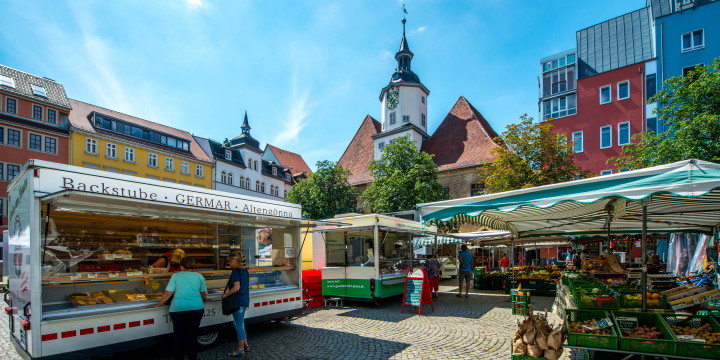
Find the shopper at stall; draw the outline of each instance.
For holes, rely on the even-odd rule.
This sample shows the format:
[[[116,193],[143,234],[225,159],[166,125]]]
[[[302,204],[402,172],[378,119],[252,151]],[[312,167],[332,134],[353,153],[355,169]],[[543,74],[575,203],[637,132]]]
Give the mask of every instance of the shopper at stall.
[[[588,250],[586,249],[585,249],[582,251],[581,260],[588,260],[590,259],[590,255]]]
[[[233,357],[239,356],[250,350],[247,339],[244,323],[244,315],[249,306],[249,272],[246,267],[246,260],[242,252],[237,251],[230,254],[227,259],[227,263],[232,270],[229,282],[231,288],[220,296],[226,298],[236,293],[239,298],[240,309],[232,314],[233,322],[237,333],[238,349],[227,355]]]
[[[459,288],[459,293],[455,296],[460,297],[462,296],[463,284],[465,281],[466,285],[465,297],[469,297],[469,289],[471,285],[472,277],[472,265],[474,258],[472,254],[468,251],[467,245],[463,244],[461,247],[461,251],[458,256],[460,267],[458,272]]]
[[[165,272],[174,272],[179,271],[180,267],[180,263],[181,259],[185,257],[185,252],[181,249],[175,249],[175,250],[167,252],[160,257],[152,266],[156,268],[165,268]]]
[[[401,244],[395,244],[394,250],[391,253],[391,258],[398,258],[399,256],[400,250],[402,246]]]
[[[194,272],[195,262],[191,257],[185,257],[180,260],[180,270],[171,276],[163,295],[158,304],[147,306],[151,308],[162,306],[173,295],[169,313],[173,324],[174,338],[173,352],[175,360],[184,360],[186,354],[189,360],[197,360],[197,338],[200,325],[204,312],[203,302],[207,301],[205,279],[201,274]]]
[[[507,254],[503,255],[503,256],[501,260],[501,272],[506,273],[504,272],[508,272],[509,268],[509,259]]]
[[[435,259],[433,255],[428,255],[427,259],[424,264],[425,269],[429,278],[431,292],[434,291],[432,297],[437,298],[438,296],[440,275],[440,271],[439,269],[441,265],[438,260]]]

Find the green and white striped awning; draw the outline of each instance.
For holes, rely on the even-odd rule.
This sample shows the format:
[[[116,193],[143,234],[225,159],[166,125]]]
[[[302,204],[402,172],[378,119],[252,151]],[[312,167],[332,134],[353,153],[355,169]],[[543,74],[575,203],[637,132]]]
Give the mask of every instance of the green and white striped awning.
[[[455,238],[442,236],[438,236],[437,242],[439,245],[450,244],[461,244],[466,242],[466,240],[462,239]],[[435,245],[435,237],[418,237],[414,239],[414,244],[420,246],[431,246]]]
[[[551,185],[467,198],[421,204],[417,206],[423,222],[453,222],[477,224],[497,230],[508,230],[519,238],[580,235],[607,235],[608,210],[610,206],[619,209],[610,226],[612,234],[628,234],[640,232],[642,211],[641,200],[649,201],[647,208],[648,231],[669,233],[676,232],[695,232],[708,233],[720,223],[720,165],[706,161],[688,160],[655,167]]]

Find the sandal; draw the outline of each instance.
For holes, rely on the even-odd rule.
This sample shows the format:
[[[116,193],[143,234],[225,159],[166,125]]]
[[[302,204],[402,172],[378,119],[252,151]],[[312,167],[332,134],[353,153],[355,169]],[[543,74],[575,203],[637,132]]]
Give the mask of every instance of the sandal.
[[[250,347],[249,346],[245,346],[244,349],[245,353],[246,352],[250,351]]]
[[[456,297],[461,297],[461,294],[457,294]]]
[[[465,296],[466,298],[469,297],[469,294],[466,294]]]
[[[234,352],[228,354],[229,357],[237,357],[242,355],[246,352],[244,350],[239,352],[238,351],[234,351]]]

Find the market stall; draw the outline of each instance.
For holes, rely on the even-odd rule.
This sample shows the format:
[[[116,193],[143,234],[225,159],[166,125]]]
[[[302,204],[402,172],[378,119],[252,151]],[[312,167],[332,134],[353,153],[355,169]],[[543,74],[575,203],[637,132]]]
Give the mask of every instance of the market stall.
[[[167,286],[172,270],[168,260],[177,254],[194,259],[198,265],[196,271],[205,277],[210,301],[206,302],[199,343],[208,347],[218,339],[218,331],[232,327],[232,318],[221,314],[220,294],[230,277],[224,259],[232,251],[242,251],[248,260],[250,275],[250,307],[245,314],[246,324],[299,315],[302,310],[300,270],[297,266],[301,250],[300,228],[315,226],[312,222],[300,219],[300,205],[261,199],[41,161],[30,160],[9,187],[10,200],[9,258],[14,259],[9,276],[9,292],[6,297],[11,339],[18,352],[29,358],[78,358],[92,357],[160,343],[172,338],[172,329],[167,306],[147,309],[148,305],[156,303]]]
[[[710,235],[717,234],[720,217],[720,165],[704,161],[688,160],[656,167],[581,180],[470,198],[417,205],[423,222],[468,222],[511,232],[519,240],[545,236],[586,236],[641,235],[642,258],[638,293],[623,294],[622,299],[637,301],[638,313],[611,311],[601,314],[611,318],[633,319],[632,323],[614,322],[615,330],[619,333],[616,340],[609,340],[608,344],[621,345],[625,353],[678,355],[687,358],[707,358],[707,356],[688,356],[688,338],[678,338],[674,330],[665,332],[663,341],[658,342],[659,335],[638,330],[644,326],[659,328],[663,326],[704,326],[708,322],[715,332],[720,332],[709,317],[673,319],[662,319],[647,311],[650,307],[661,306],[663,297],[667,297],[669,309],[677,310],[715,299],[717,289],[693,288],[679,295],[678,299],[671,301],[669,290],[659,294],[648,292],[647,269],[647,240],[650,233],[685,233]],[[603,291],[597,279],[575,280],[568,274],[568,282],[575,281],[573,299],[583,299],[583,294],[591,293],[595,295],[587,302],[601,310],[618,309],[618,296],[598,297]],[[717,359],[720,355],[717,347],[701,345]],[[590,287],[591,291],[581,292],[584,286]],[[595,345],[594,349],[608,349]],[[576,345],[584,349],[593,347]],[[647,342],[654,345],[643,347]]]
[[[415,248],[429,248],[431,253],[423,252],[424,255],[434,254],[441,265],[440,269],[440,277],[447,277],[456,278],[458,271],[457,257],[459,246],[465,242],[465,240],[450,236],[426,236],[414,238],[414,244]]]
[[[419,260],[413,257],[413,237],[437,236],[436,226],[424,226],[419,222],[377,214],[369,214],[334,219],[348,225],[318,226],[313,232],[315,237],[320,237],[324,243],[326,265],[322,269],[322,295],[369,301],[402,294],[406,275],[408,270],[419,264]]]

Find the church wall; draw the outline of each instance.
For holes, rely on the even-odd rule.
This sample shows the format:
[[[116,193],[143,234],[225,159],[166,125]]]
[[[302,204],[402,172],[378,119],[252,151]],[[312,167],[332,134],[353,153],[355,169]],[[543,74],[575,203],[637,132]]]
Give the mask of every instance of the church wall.
[[[482,178],[479,176],[480,172],[475,166],[465,167],[465,168],[445,170],[438,172],[438,182],[445,188],[449,188],[449,194],[452,199],[457,199],[471,196],[471,185],[482,181]]]

